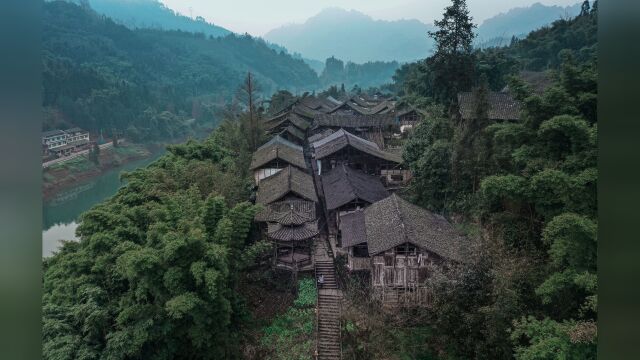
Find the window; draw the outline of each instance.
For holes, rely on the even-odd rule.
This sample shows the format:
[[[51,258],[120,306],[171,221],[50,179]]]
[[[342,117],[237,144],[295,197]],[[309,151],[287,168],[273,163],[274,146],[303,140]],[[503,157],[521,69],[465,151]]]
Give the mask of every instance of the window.
[[[396,248],[396,254],[401,255],[415,255],[417,250],[415,245],[414,245],[410,243],[406,243],[397,247]]]
[[[363,245],[358,245],[354,246],[353,251],[353,256],[356,257],[367,257],[369,256],[368,252],[368,248],[366,244],[361,244]]]

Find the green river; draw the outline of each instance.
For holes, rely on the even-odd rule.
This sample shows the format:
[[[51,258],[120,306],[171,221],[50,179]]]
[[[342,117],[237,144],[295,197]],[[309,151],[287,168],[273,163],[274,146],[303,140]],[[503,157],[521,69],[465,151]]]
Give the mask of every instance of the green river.
[[[122,171],[130,171],[147,165],[162,155],[163,151],[151,155],[151,157],[131,162],[110,170],[99,177],[70,189],[64,190],[53,199],[43,204],[43,216],[42,251],[44,257],[50,256],[59,246],[61,240],[77,240],[75,233],[78,216],[96,204],[101,202],[115,194],[118,189],[124,184],[120,182],[119,176]]]

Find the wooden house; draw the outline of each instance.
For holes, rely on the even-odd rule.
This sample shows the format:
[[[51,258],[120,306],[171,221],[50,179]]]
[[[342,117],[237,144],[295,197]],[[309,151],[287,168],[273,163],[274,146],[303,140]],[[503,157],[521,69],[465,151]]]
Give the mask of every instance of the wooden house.
[[[266,223],[264,229],[267,237],[274,242],[274,266],[296,271],[310,270],[313,266],[311,252],[313,240],[319,231],[316,210],[318,200],[313,179],[310,175],[293,166],[289,166],[272,176],[264,179],[260,182],[256,196],[256,203],[262,205],[263,209],[256,215],[256,221]]]
[[[436,267],[445,267],[448,262],[465,262],[469,257],[470,243],[468,239],[459,234],[445,218],[409,202],[392,193],[391,196],[372,204],[363,210],[346,214],[342,217],[340,229],[341,246],[349,253],[349,265],[352,270],[369,270],[371,274],[371,283],[374,296],[387,305],[428,305],[432,299],[426,281]]]
[[[250,166],[250,170],[254,172],[254,179],[257,186],[262,180],[277,173],[287,166],[293,166],[306,171],[308,167],[305,161],[302,147],[291,142],[279,136],[276,136],[263,145],[254,152]]]
[[[274,266],[295,271],[309,270],[313,266],[312,257],[312,247],[314,238],[318,235],[319,231],[316,213],[316,205],[313,201],[292,199],[272,203],[265,206],[255,217],[255,221],[266,223],[266,235],[274,244]]]
[[[380,180],[379,176],[368,175],[361,171],[353,169],[343,163],[321,176],[321,180],[323,192],[325,199],[325,206],[329,231],[329,235],[335,235],[339,225],[341,215],[365,207],[390,195]]]
[[[381,177],[384,184],[388,186],[394,186],[400,184],[404,184],[410,180],[411,176],[410,171],[403,168],[402,163],[402,157],[398,154],[383,151],[376,143],[363,139],[343,129],[341,129],[311,144],[315,166],[319,175],[326,173],[340,164],[344,164],[354,169],[362,171],[367,174]]]
[[[311,175],[293,166],[288,166],[271,176],[263,179],[260,182],[256,196],[256,203],[264,206],[272,203],[278,201],[296,199],[307,200],[317,203],[318,200],[314,183]]]

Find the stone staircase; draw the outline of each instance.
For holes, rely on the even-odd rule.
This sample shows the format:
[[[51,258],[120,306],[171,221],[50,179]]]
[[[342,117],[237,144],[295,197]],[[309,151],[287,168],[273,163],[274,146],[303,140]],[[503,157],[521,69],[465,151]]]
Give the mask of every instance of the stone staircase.
[[[338,287],[332,253],[325,236],[321,236],[316,240],[315,257],[315,270],[316,280],[321,274],[324,278],[324,284],[318,290],[317,311],[318,309],[317,322],[317,359],[322,360],[327,359],[336,360],[341,358],[341,347],[340,342],[341,338],[340,327],[340,310],[341,294]]]

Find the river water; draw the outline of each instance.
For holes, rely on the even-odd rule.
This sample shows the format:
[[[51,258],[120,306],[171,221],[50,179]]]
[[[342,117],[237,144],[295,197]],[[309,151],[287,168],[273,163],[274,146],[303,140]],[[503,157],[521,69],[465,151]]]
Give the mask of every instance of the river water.
[[[122,185],[119,178],[122,171],[130,171],[147,165],[162,155],[163,151],[154,153],[151,157],[131,162],[110,170],[106,172],[99,177],[66,190],[58,194],[51,200],[43,204],[43,219],[42,246],[43,256],[47,257],[57,250],[61,240],[77,240],[75,233],[77,226],[77,220],[80,214],[115,194]]]

